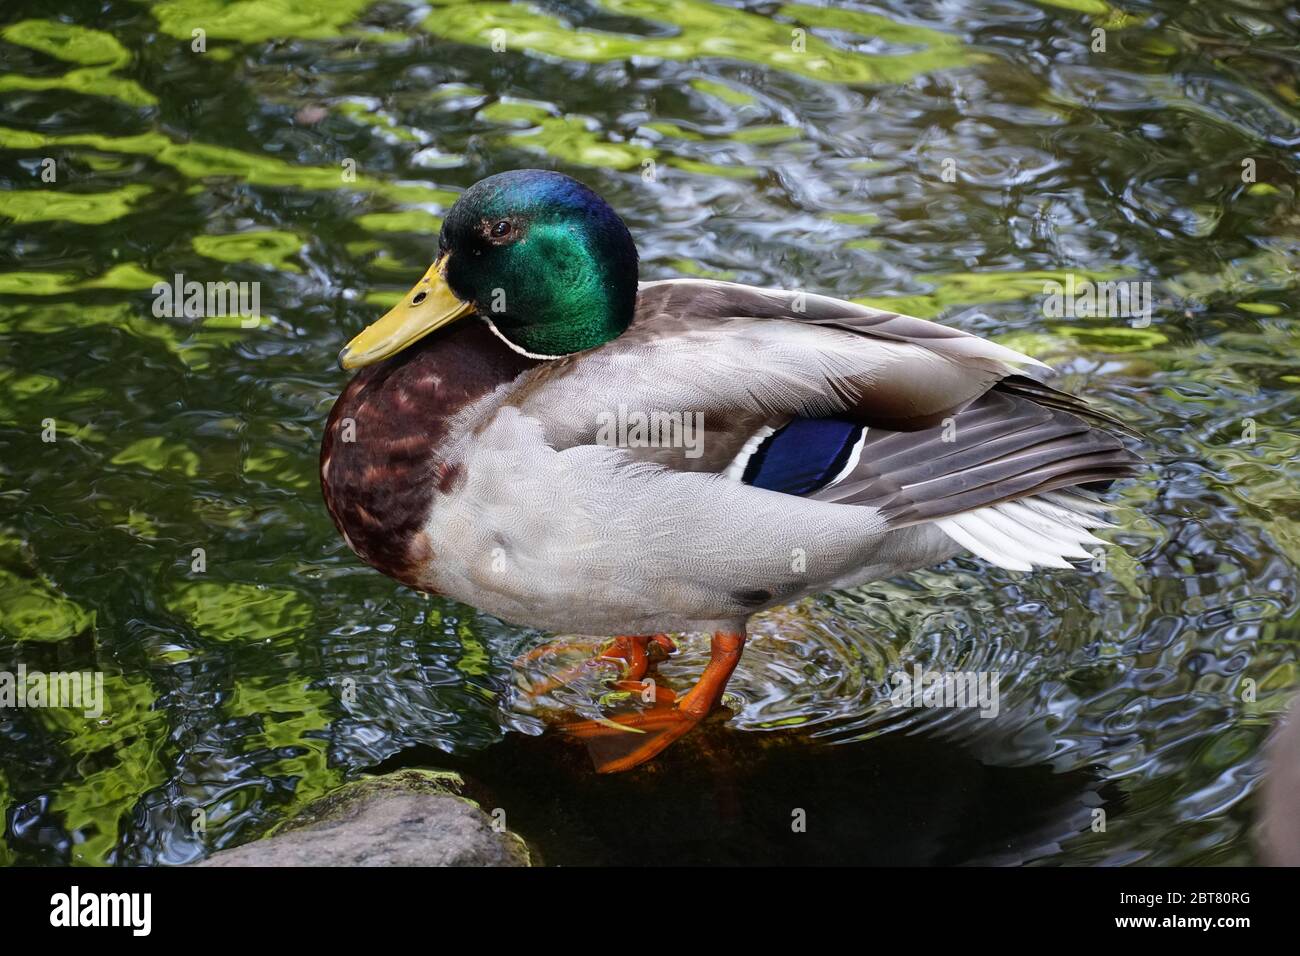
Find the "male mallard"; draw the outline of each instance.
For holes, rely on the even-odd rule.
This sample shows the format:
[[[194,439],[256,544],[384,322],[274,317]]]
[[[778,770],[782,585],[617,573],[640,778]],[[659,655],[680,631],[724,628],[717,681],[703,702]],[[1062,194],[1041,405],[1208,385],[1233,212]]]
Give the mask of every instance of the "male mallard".
[[[713,631],[712,658],[696,686],[679,699],[663,689],[649,710],[569,727],[588,738],[620,738],[625,751],[598,764],[602,771],[624,770],[653,757],[717,706],[743,649],[748,618],[767,608],[935,564],[965,549],[1003,568],[1071,567],[1065,559],[1086,557],[1100,505],[1074,488],[1134,474],[1138,459],[1103,425],[1116,424],[1079,399],[1016,373],[1015,366],[1043,363],[969,333],[824,296],[695,279],[639,282],[637,248],[622,219],[593,190],[555,171],[521,170],[488,177],[464,192],[444,219],[436,260],[403,301],[353,339],[339,355],[343,369],[359,369],[331,410],[321,450],[321,482],[328,511],[350,547],[368,563],[412,588],[446,595],[513,623],[569,633],[615,635],[630,678],[640,679],[653,643],[671,649],[664,632]]]

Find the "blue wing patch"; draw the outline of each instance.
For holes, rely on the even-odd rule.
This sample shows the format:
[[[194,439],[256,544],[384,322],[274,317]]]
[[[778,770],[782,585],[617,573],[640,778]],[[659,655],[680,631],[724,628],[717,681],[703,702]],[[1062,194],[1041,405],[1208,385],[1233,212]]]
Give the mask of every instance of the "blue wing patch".
[[[752,486],[794,495],[806,495],[827,485],[840,474],[848,463],[864,432],[863,424],[839,418],[794,419],[762,442],[747,462],[741,480]]]

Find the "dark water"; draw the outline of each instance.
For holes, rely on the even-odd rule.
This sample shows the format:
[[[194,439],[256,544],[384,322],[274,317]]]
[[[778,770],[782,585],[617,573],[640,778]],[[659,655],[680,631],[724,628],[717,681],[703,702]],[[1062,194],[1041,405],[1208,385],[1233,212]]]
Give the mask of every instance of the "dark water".
[[[97,721],[72,710],[0,710],[0,863],[177,864],[253,838],[299,804],[366,768],[437,764],[464,769],[549,862],[726,861],[1249,863],[1261,744],[1297,682],[1300,477],[1295,464],[1300,236],[1300,15],[1292,2],[888,2],[842,6],[639,1],[411,4],[365,0],[5,2],[0,45],[0,669],[102,670],[109,710]],[[405,590],[359,564],[338,539],[319,499],[315,460],[323,417],[345,379],[333,363],[341,344],[421,275],[441,216],[458,191],[491,172],[528,165],[561,168],[600,190],[638,235],[645,278],[693,274],[830,293],[953,323],[1038,355],[1148,436],[1151,474],[1124,487],[1106,568],[1017,575],[966,557],[932,571],[810,601],[765,618],[731,688],[732,721],[716,720],[640,773],[596,779],[582,750],[547,734],[513,693],[512,659],[544,637]],[[913,666],[1003,673],[1001,716],[890,709],[888,673]],[[1041,305],[1045,280],[1149,280],[1156,302],[1149,327],[1114,318],[1048,318]],[[197,281],[259,282],[263,322],[155,317],[151,286],[178,273]],[[680,687],[701,667],[706,642],[689,636],[662,674]],[[588,703],[604,690],[591,682],[557,693],[553,703]],[[807,812],[808,833],[791,833],[795,810]],[[206,29],[206,52],[191,50],[193,29]]]

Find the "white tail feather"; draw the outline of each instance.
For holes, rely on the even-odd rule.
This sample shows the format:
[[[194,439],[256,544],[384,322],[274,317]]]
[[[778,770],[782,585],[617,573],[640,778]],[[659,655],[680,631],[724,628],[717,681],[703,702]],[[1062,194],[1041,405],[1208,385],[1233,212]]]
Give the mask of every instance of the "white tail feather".
[[[1030,571],[1035,566],[1066,568],[1072,567],[1068,560],[1092,557],[1083,545],[1101,546],[1107,543],[1089,533],[1089,528],[1114,526],[1097,516],[1107,505],[1074,493],[1052,492],[1011,502],[1007,502],[944,518],[934,522],[945,534],[963,547],[992,564],[1012,570]]]

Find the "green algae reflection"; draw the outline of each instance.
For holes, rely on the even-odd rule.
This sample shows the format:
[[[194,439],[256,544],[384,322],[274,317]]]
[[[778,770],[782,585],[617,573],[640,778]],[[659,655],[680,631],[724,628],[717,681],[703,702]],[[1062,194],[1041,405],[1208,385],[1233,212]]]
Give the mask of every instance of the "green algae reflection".
[[[298,592],[285,588],[264,587],[246,583],[186,582],[174,586],[164,602],[170,610],[189,621],[192,627],[203,636],[222,641],[255,641],[272,640],[301,633],[312,621],[312,609]]]
[[[784,5],[778,12],[790,20],[784,23],[756,14],[700,0],[604,0],[598,5],[613,14],[649,20],[678,28],[672,37],[633,35],[573,28],[533,7],[505,3],[439,4],[423,23],[424,29],[441,38],[486,47],[503,40],[507,49],[583,62],[607,62],[641,58],[684,60],[717,57],[762,66],[815,80],[837,83],[903,83],[923,72],[966,65],[979,60],[954,37],[936,30],[898,23],[873,15],[802,5]],[[888,55],[844,50],[808,32],[808,28],[829,28],[904,47],[905,51]]]
[[[342,36],[342,29],[372,5],[374,0],[206,0],[162,0],[151,5],[150,10],[163,32],[177,38],[189,41],[195,28],[203,28],[209,37],[234,40],[249,44],[282,38],[323,39]]]
[[[300,165],[231,148],[196,142],[177,143],[161,133],[147,133],[131,136],[110,136],[90,133],[50,134],[0,127],[0,147],[17,150],[34,150],[57,146],[80,146],[96,150],[145,156],[171,167],[190,179],[233,177],[251,185],[319,190],[353,190],[378,194],[400,202],[427,203],[448,206],[455,201],[456,193],[416,183],[389,183],[358,174],[353,178],[345,178],[344,168]]]
[[[527,128],[504,134],[504,139],[516,147],[543,153],[560,162],[596,169],[628,170],[643,167],[649,162],[660,162],[685,172],[706,176],[732,178],[755,178],[761,173],[753,167],[709,163],[678,156],[666,155],[660,150],[633,142],[615,141],[593,117],[572,114],[560,116],[547,104],[504,98],[480,110],[479,118],[506,126],[523,126]],[[730,134],[725,138],[734,142],[774,143],[796,138],[800,133],[791,126],[749,127]],[[690,135],[667,124],[651,124],[646,128],[663,136],[671,135],[679,139],[704,140],[702,136]]]
[[[289,753],[259,768],[265,774],[295,779],[294,804],[315,798],[342,782],[342,768],[330,767],[328,731],[337,708],[331,695],[326,691],[310,686],[309,679],[296,674],[283,679],[257,678],[236,683],[225,708],[232,717],[259,717],[262,727],[261,732],[247,736],[244,741],[246,755],[262,751],[278,754]]]
[[[205,353],[219,342],[218,333],[202,330],[191,335],[183,335],[177,326],[159,321],[144,308],[137,308],[125,303],[110,304],[85,304],[70,301],[36,305],[0,306],[0,335],[56,335],[83,331],[96,326],[120,330],[141,341],[154,341],[181,360],[193,371],[205,366]],[[50,274],[32,273],[0,274],[0,291],[12,294],[55,294],[93,286],[86,283],[76,283],[70,276],[62,275],[51,282]],[[33,285],[33,277],[41,281]],[[19,281],[9,282],[16,275]],[[150,283],[157,278],[149,276]],[[133,288],[146,288],[144,284]]]
[[[122,263],[100,276],[85,280],[74,273],[45,271],[23,271],[0,273],[0,294],[36,296],[51,296],[92,289],[126,290],[149,289],[156,283],[162,281],[160,277],[146,271],[136,263]]]
[[[201,255],[221,262],[232,263],[246,262],[269,266],[279,271],[301,272],[300,268],[287,260],[298,254],[303,248],[303,242],[293,233],[271,230],[262,230],[226,235],[203,235],[194,237],[192,241],[193,248]]]
[[[513,100],[503,100],[485,107],[480,113],[481,118],[501,124],[524,123],[531,127],[526,130],[507,134],[507,138],[519,146],[544,152],[558,160],[583,166],[623,170],[640,166],[644,160],[654,158],[655,150],[633,144],[607,141],[600,136],[594,119],[578,116],[557,116],[544,104]]]
[[[1071,274],[1076,282],[1085,280],[1093,282],[1109,281],[1121,278],[1126,274],[1116,271],[1043,271],[1029,270],[1014,272],[978,272],[937,275],[918,275],[916,280],[932,285],[933,291],[927,294],[907,296],[861,297],[853,301],[876,308],[900,312],[923,318],[934,318],[950,308],[1042,298],[1045,284],[1051,282],[1065,283]]]
[[[60,90],[115,98],[131,106],[153,106],[157,101],[154,96],[134,82],[115,75],[114,71],[130,62],[130,53],[110,34],[85,27],[48,20],[26,20],[11,25],[0,31],[0,38],[9,43],[26,47],[64,61],[78,64],[79,68],[57,77],[26,76],[13,73],[0,74],[0,91],[17,90]]]
[[[128,185],[120,189],[100,192],[74,192],[51,189],[12,190],[0,192],[0,217],[7,217],[18,223],[45,222],[69,222],[81,224],[100,224],[118,219],[130,213],[141,198],[152,191],[149,187],[141,185]]]
[[[30,553],[19,539],[0,534],[0,633],[20,642],[58,642],[85,632],[95,624],[96,615],[68,597],[52,582],[36,570]]]
[[[111,463],[117,465],[135,465],[156,473],[169,472],[188,478],[196,477],[199,469],[199,459],[196,453],[187,448],[168,441],[159,435],[134,441],[111,459]]]
[[[0,631],[18,641],[56,642],[86,631],[94,623],[95,615],[66,597],[52,583],[37,577],[25,577],[0,567]]]
[[[80,708],[45,708],[40,711],[41,720],[62,741],[62,749],[72,756],[85,759],[84,767],[99,764],[90,757],[111,753],[111,759],[72,782],[61,785],[55,792],[49,809],[60,817],[73,840],[72,863],[99,865],[107,863],[120,838],[120,832],[131,829],[130,812],[145,794],[165,783],[168,773],[160,754],[167,739],[167,719],[155,706],[156,693],[147,681],[133,680],[117,675],[104,676],[104,713],[100,719],[88,719]]]

